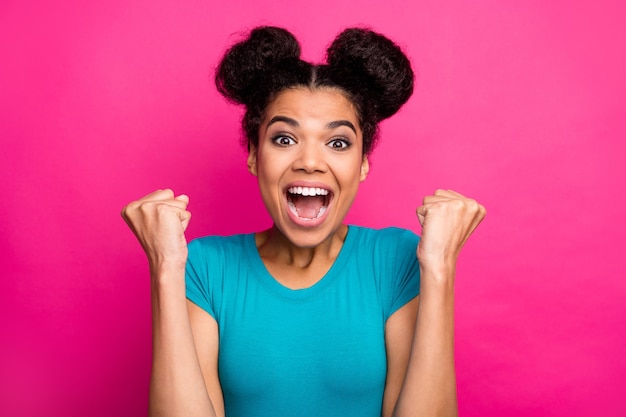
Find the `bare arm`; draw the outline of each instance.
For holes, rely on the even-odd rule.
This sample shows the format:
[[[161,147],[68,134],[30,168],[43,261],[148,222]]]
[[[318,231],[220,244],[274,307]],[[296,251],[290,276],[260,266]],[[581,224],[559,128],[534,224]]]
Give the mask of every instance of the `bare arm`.
[[[153,360],[150,387],[150,416],[216,416],[209,396],[195,347],[185,293],[185,266],[187,255],[187,248],[184,233],[191,215],[186,209],[189,199],[185,196],[174,197],[172,190],[159,190],[125,207],[122,215],[137,237],[147,255],[150,265],[153,332]]]
[[[406,332],[413,335],[404,380],[392,415],[396,417],[453,417],[458,415],[454,358],[454,283],[456,262],[463,245],[484,217],[486,212],[484,208],[473,200],[466,198],[456,192],[437,190],[435,194],[424,199],[424,205],[419,208],[417,212],[422,228],[422,239],[418,247],[417,254],[420,265],[420,293],[414,332]],[[405,344],[407,339],[397,336],[398,330],[390,329],[390,325],[406,330],[410,324],[410,319],[402,308],[393,315],[388,322],[386,333],[396,339],[387,342]],[[398,318],[393,317],[400,312]]]
[[[196,350],[207,390],[216,415],[219,417],[225,416],[223,396],[218,371],[219,337],[218,325],[214,318],[210,316],[207,312],[188,300],[187,304]]]
[[[406,375],[416,323],[417,313],[419,305],[419,295],[392,314],[387,321],[385,328],[385,340],[387,356],[387,372],[383,402],[382,417],[391,417],[399,396]]]
[[[397,417],[410,416],[457,416],[456,383],[454,357],[453,291],[452,286],[445,282],[433,282],[440,278],[438,274],[428,271],[422,271],[421,280],[429,280],[433,281],[432,285],[421,285],[420,299],[415,330],[410,352],[410,357],[402,389],[393,415]]]

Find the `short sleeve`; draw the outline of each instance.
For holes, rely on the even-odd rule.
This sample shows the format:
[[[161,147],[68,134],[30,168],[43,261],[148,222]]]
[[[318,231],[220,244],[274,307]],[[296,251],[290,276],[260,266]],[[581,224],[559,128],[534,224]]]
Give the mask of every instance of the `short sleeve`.
[[[419,294],[420,282],[420,270],[416,252],[419,241],[419,237],[411,231],[402,229],[392,229],[395,233],[389,244],[391,250],[388,252],[389,260],[394,263],[390,266],[389,270],[394,272],[389,278],[390,282],[389,293],[389,307],[385,319],[386,320],[399,309]]]
[[[216,319],[216,315],[211,296],[209,284],[209,263],[210,252],[208,247],[202,239],[197,239],[192,241],[188,245],[188,257],[185,270],[186,296],[189,300],[204,310]]]

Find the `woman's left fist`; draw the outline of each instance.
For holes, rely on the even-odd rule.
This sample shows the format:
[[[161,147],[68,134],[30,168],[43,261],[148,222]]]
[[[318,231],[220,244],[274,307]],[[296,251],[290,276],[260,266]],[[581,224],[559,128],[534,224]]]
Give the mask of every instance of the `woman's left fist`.
[[[418,219],[422,227],[422,236],[417,250],[417,254],[420,265],[430,267],[445,266],[454,268],[459,254],[464,244],[485,216],[486,212],[485,208],[476,201],[451,190],[438,190],[432,195],[424,198],[423,203],[417,210]]]

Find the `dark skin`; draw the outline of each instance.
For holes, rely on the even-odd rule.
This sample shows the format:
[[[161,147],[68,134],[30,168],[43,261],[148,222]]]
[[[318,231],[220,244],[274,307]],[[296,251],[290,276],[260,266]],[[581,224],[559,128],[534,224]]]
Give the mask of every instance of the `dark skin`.
[[[346,237],[347,227],[343,222],[360,184],[368,176],[369,164],[362,151],[362,137],[354,107],[340,91],[329,89],[310,90],[304,88],[288,90],[278,95],[268,107],[259,132],[259,146],[251,148],[248,163],[249,171],[258,177],[263,200],[274,222],[271,229],[256,234],[257,247],[267,269],[277,281],[290,288],[306,288],[320,280],[332,265]],[[462,247],[485,215],[485,209],[475,201],[450,190],[439,190],[425,198],[416,213],[422,228],[422,239],[417,251],[421,274],[420,295],[395,312],[385,324],[385,342],[387,349],[388,371],[383,400],[382,416],[457,416],[454,358],[454,284],[456,263]],[[175,196],[171,190],[159,190],[125,207],[122,214],[144,248],[151,266],[153,327],[153,366],[150,401],[150,416],[224,416],[224,406],[217,368],[219,333],[217,323],[208,313],[186,300],[184,280],[187,249],[184,233],[191,217],[187,210],[188,196]],[[295,186],[324,190],[330,196],[327,211],[314,218],[303,217],[293,210],[285,199],[285,190]],[[269,123],[276,116],[286,117],[298,123],[283,122]],[[346,120],[354,124],[355,129],[333,122]]]

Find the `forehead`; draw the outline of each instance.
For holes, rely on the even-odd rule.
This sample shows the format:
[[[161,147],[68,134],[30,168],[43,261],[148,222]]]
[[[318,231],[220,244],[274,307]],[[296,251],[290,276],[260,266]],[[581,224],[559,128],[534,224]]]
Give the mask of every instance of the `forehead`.
[[[355,106],[347,98],[344,93],[337,89],[327,88],[312,89],[305,87],[299,87],[285,90],[281,92],[270,102],[265,111],[263,122],[264,124],[273,117],[279,115],[292,117],[297,120],[316,119],[326,123],[337,120],[347,120],[352,122],[355,126],[359,125]]]

